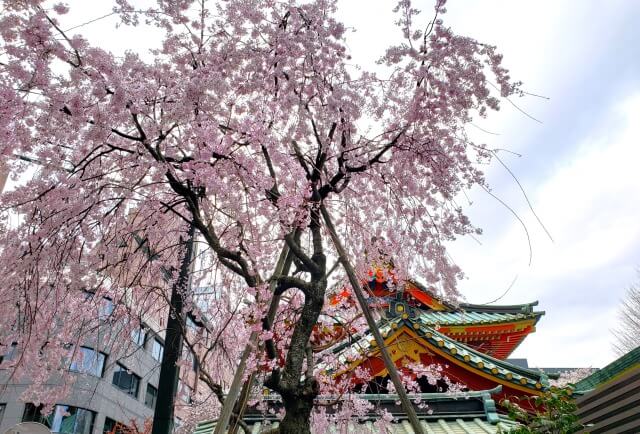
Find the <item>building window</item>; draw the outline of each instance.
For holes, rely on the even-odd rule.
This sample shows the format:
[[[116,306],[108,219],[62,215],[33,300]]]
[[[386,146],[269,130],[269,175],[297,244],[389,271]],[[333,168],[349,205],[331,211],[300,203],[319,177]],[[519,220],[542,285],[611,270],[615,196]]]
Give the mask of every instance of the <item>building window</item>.
[[[184,360],[188,362],[189,365],[193,371],[197,371],[198,369],[198,359],[193,352],[189,348],[185,346],[184,348],[183,346],[182,356]]]
[[[113,312],[115,307],[112,299],[108,297],[103,296],[97,303],[98,315],[99,319],[104,321],[108,319]],[[95,297],[95,293],[89,291],[85,291],[85,301],[89,301],[94,302]]]
[[[47,418],[50,420],[50,428],[52,432],[80,434],[92,434],[95,415],[92,411],[75,407],[63,405],[57,405],[54,412]]]
[[[156,338],[153,339],[152,350],[152,357],[157,361],[161,362],[163,357],[164,347],[161,341]]]
[[[103,434],[127,434],[133,431],[128,426],[106,416],[105,421],[103,428]]]
[[[87,347],[80,347],[75,354],[70,366],[70,370],[76,372],[89,374],[98,377],[103,377],[106,355],[91,348]]]
[[[5,412],[6,404],[0,404],[0,424],[2,423],[4,412]]]
[[[145,405],[146,405],[151,408],[155,408],[158,392],[157,388],[150,384],[147,384],[146,394],[145,399]]]
[[[192,288],[193,293],[199,295],[197,296],[202,296],[207,295],[206,299],[210,299],[219,300],[221,299],[221,291],[211,286],[202,286],[198,287]]]
[[[145,343],[146,336],[146,332],[144,328],[142,326],[132,330],[131,334],[131,338],[134,343],[138,346],[143,347]]]
[[[22,422],[34,422],[45,423],[45,418],[41,415],[41,410],[43,406],[41,405],[37,407],[31,403],[26,403],[23,414]]]
[[[37,407],[33,404],[29,403],[25,405],[22,422],[37,422],[42,423],[48,427],[53,433],[72,434],[92,434],[95,417],[95,412],[89,410],[71,406],[63,405],[56,405],[52,413],[47,416],[43,416],[41,412],[42,406]]]
[[[116,426],[118,422],[108,417],[105,417],[105,420],[103,428],[103,434],[116,434]]]
[[[193,389],[187,384],[181,380],[179,380],[178,387],[178,392],[177,396],[184,402],[188,404],[192,403],[192,399]]]
[[[117,363],[115,370],[113,374],[112,384],[114,385],[126,393],[137,399],[139,389],[140,377],[133,373],[128,370],[123,366]]]
[[[7,350],[5,354],[0,354],[0,363],[1,365],[3,361],[10,361],[14,359],[16,355],[17,351],[17,343],[13,342]]]
[[[107,297],[103,297],[99,305],[99,317],[101,320],[105,320],[109,318],[114,311],[115,307],[113,300]]]

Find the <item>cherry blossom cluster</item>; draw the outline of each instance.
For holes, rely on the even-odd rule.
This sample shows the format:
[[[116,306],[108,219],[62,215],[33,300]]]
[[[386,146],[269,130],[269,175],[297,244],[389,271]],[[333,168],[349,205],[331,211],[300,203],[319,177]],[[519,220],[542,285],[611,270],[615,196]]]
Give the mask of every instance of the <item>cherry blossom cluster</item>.
[[[254,331],[260,335],[245,377],[253,373],[291,403],[310,402],[330,384],[305,375],[326,356],[305,355],[317,324],[329,328],[340,325],[345,333],[362,333],[364,324],[355,305],[329,306],[329,287],[345,287],[343,268],[329,269],[337,254],[321,215],[329,213],[360,279],[366,279],[372,264],[394,264],[394,277],[398,284],[413,276],[451,296],[462,273],[446,254],[445,242],[476,231],[454,199],[465,189],[486,183],[479,165],[492,157],[485,145],[471,142],[464,129],[473,118],[498,109],[500,99],[519,93],[519,83],[512,82],[495,48],[456,33],[443,23],[444,1],[437,0],[432,17],[423,17],[409,0],[401,0],[395,9],[400,39],[390,42],[380,62],[390,72],[383,74],[351,67],[344,25],[336,18],[337,0],[294,0],[162,1],[144,11],[128,0],[115,0],[114,11],[121,26],[148,26],[163,35],[160,47],[145,54],[127,50],[121,57],[83,37],[82,29],[67,31],[68,6],[36,0],[3,0],[0,21],[0,152],[18,187],[0,197],[2,224],[0,228],[0,352],[16,348],[18,356],[1,362],[17,378],[29,377],[33,385],[23,398],[48,404],[68,392],[73,378],[67,372],[76,347],[99,336],[117,360],[133,350],[122,338],[153,317],[162,328],[192,226],[202,263],[182,291],[186,311],[205,323],[206,332],[184,338],[202,358],[202,377],[219,398],[228,386],[240,353]],[[366,406],[355,399],[343,409],[355,417]],[[100,316],[101,303],[107,298],[115,306],[106,319]],[[217,296],[203,297],[194,288],[212,285]],[[276,308],[272,324],[265,320],[273,300]],[[321,335],[318,345],[332,344]],[[61,385],[51,389],[51,377]],[[288,265],[279,269],[279,257]]]

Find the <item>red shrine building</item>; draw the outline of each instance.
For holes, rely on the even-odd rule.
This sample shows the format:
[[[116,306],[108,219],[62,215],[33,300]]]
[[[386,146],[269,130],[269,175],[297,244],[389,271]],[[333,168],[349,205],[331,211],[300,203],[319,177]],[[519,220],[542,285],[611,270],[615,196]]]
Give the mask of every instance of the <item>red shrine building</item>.
[[[407,371],[407,365],[420,363],[425,366],[439,366],[441,374],[464,391],[494,391],[491,396],[498,404],[502,399],[540,395],[549,388],[549,376],[540,371],[523,368],[505,361],[535,327],[544,312],[534,310],[537,302],[508,306],[461,304],[455,306],[440,299],[426,288],[415,282],[409,282],[402,288],[389,284],[394,278],[377,269],[368,283],[370,306],[380,316],[379,327],[391,357],[399,370]],[[361,336],[340,342],[331,349],[346,368],[334,374],[338,377],[349,375],[356,368],[365,368],[374,379],[365,384],[355,384],[355,389],[365,394],[387,394],[388,374],[372,334],[366,333]],[[447,385],[440,380],[435,386],[423,378],[417,378],[421,393],[434,393],[446,391]],[[332,299],[331,303],[338,303],[341,298],[350,297],[349,291],[345,290]],[[520,401],[521,406],[527,408],[527,401]]]

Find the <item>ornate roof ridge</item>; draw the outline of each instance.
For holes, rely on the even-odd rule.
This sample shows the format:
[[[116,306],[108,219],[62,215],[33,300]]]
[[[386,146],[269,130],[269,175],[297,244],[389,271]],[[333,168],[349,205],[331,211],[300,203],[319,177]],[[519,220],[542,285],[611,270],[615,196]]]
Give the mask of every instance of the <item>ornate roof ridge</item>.
[[[418,416],[420,422],[427,432],[460,432],[480,434],[508,432],[516,423],[499,414],[495,402],[491,396],[501,392],[501,385],[492,389],[470,392],[448,393],[427,393],[409,396],[413,398],[419,397],[422,404],[438,405],[434,411],[427,408],[419,412]],[[267,426],[274,427],[278,426],[277,414],[273,413],[246,413],[242,419],[252,428],[252,432],[259,432]],[[375,432],[373,423],[381,417],[379,413],[371,412],[347,422],[347,431],[352,432]],[[395,418],[395,423],[390,427],[392,433],[403,433],[412,432],[405,413],[392,405],[388,409]],[[358,398],[374,400],[378,405],[389,406],[388,402],[398,398],[395,394],[376,395],[358,394]],[[216,419],[198,422],[192,434],[210,434],[215,430]],[[260,399],[270,401],[274,403],[280,400],[278,395],[272,396],[261,396]],[[319,401],[325,400],[334,401],[336,397],[320,396]],[[331,432],[343,431],[336,430],[337,424]]]
[[[440,400],[452,400],[476,398],[480,399],[485,398],[489,395],[500,393],[502,390],[502,385],[498,385],[491,389],[472,391],[448,392],[420,393],[409,393],[407,395],[410,400],[420,399],[421,401]],[[399,400],[399,395],[391,393],[387,394],[376,394],[359,393],[355,394],[359,399],[375,401],[395,401]],[[344,395],[318,395],[315,399],[321,401],[325,401],[348,400]],[[278,394],[260,395],[261,399],[277,400],[281,399]]]
[[[493,305],[483,304],[461,303],[457,306],[463,309],[476,312],[499,313],[531,313],[543,315],[546,312],[540,311],[534,312],[532,308],[540,303],[537,300],[529,303],[513,305]]]
[[[538,305],[539,301],[537,300],[527,303],[511,305],[495,305],[485,304],[463,303],[456,303],[443,300],[431,290],[414,279],[408,279],[407,282],[413,285],[420,290],[424,292],[442,304],[448,309],[452,311],[456,311],[462,309],[475,312],[500,313],[533,313],[542,316],[546,312],[542,311],[534,312],[533,307]]]

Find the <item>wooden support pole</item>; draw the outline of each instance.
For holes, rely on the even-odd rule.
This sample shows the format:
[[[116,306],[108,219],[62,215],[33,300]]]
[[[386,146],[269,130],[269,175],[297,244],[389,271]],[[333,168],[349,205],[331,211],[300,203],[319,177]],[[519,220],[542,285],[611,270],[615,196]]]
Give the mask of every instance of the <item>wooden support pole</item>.
[[[257,344],[258,334],[257,332],[252,332],[250,336],[249,341],[243,352],[235,374],[229,391],[225,399],[221,413],[216,424],[214,434],[223,434],[226,430],[231,414],[240,391],[242,378],[248,358]]]
[[[241,390],[242,382],[247,361],[251,353],[257,348],[259,333],[254,331],[251,334],[248,342],[242,354],[228,393],[226,397],[219,417],[215,427],[214,434],[222,434],[226,432],[230,417]],[[289,250],[287,245],[285,244],[279,256],[274,275],[279,276],[283,270]],[[270,282],[270,293],[273,294],[275,290],[276,282]]]
[[[415,434],[425,434],[413,406],[408,397],[395,365],[386,348],[384,340],[377,326],[365,299],[360,283],[353,267],[348,259],[346,252],[338,236],[326,207],[322,204],[320,209],[328,231],[335,247],[340,261],[348,277],[353,290],[359,303],[369,327],[370,331],[373,335],[382,356],[385,366],[394,385],[402,406],[407,415]]]
[[[245,382],[242,388],[237,402],[234,408],[234,412],[237,416],[237,418],[242,419],[250,396],[251,389],[256,377],[256,372],[253,372]],[[273,294],[267,314],[263,321],[263,330],[271,330],[277,313],[281,297],[281,293],[275,294],[276,289],[273,282],[270,291]],[[285,243],[284,249],[287,253],[286,259],[282,268],[276,267],[276,272],[280,275],[286,276],[289,273],[292,262],[292,254]],[[239,423],[232,423],[227,434],[237,434]],[[274,354],[269,357],[278,357]]]

